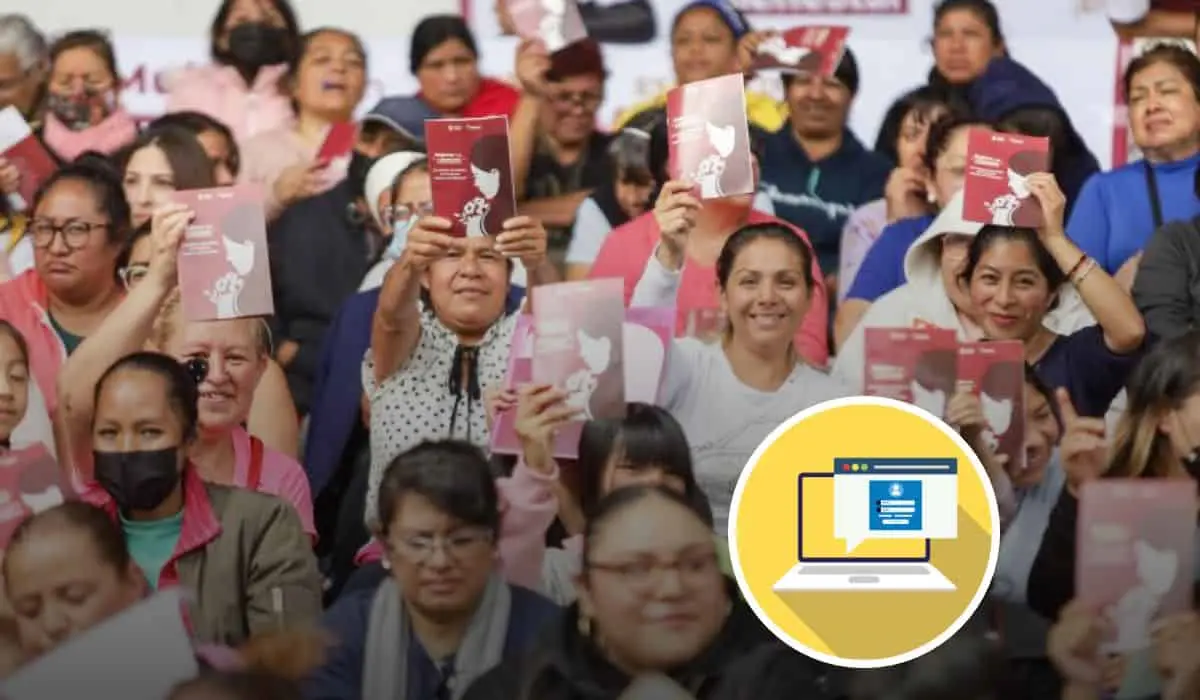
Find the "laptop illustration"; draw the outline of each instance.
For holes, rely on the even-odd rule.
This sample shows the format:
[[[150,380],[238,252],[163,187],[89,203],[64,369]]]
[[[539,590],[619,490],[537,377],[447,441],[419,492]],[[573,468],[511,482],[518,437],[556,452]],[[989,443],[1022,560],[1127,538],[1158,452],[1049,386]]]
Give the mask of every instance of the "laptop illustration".
[[[954,539],[957,535],[957,461],[953,459],[837,459],[834,473],[805,473],[798,477],[798,563],[774,585],[774,592],[819,591],[954,591],[957,586],[931,564],[931,539]]]

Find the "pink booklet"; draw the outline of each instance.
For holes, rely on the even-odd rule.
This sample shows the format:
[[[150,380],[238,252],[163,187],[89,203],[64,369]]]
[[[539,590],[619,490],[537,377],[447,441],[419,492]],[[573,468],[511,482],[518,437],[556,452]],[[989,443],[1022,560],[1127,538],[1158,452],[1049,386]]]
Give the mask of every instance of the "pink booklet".
[[[549,52],[556,52],[587,37],[587,32],[578,7],[574,0],[502,0],[507,3],[509,12],[517,33],[522,37],[528,39],[539,39]]]
[[[983,128],[971,128],[968,133],[967,169],[963,183],[963,218],[968,221],[1006,226],[1039,227],[1043,218],[1039,202],[1030,192],[1026,179],[1029,174],[1049,171],[1049,140],[1044,138],[996,132]]]
[[[184,315],[190,322],[273,315],[274,311],[262,190],[255,185],[239,185],[231,187],[173,192],[174,200],[191,207],[196,217],[188,228],[179,253],[179,282]]]
[[[731,74],[687,84],[670,90],[667,97],[667,117],[669,152],[669,174],[672,179],[689,181],[696,184],[701,199],[712,199],[754,193],[755,187],[746,106],[744,78],[741,74]]]
[[[958,369],[958,389],[969,391],[979,396],[988,426],[984,434],[994,453],[1006,458],[1006,468],[1013,474],[1025,469],[1024,347],[1022,341],[986,341],[959,344]]]
[[[623,327],[623,369],[626,401],[654,404],[658,400],[666,367],[666,360],[675,325],[675,312],[673,308],[640,307],[626,309]],[[533,368],[534,328],[532,315],[525,315],[519,318],[514,334],[504,386],[511,390],[533,381]],[[492,453],[517,456],[522,451],[514,429],[515,409],[499,414],[493,425],[490,444]],[[555,458],[574,459],[578,451],[578,435],[570,431],[561,431],[556,437],[554,452]]]
[[[0,453],[0,550],[4,549],[16,528],[28,516],[41,512],[75,497],[73,490],[55,459],[41,443],[30,446]]]
[[[847,39],[850,29],[845,26],[805,26],[791,29],[763,40],[758,46],[751,70],[758,71],[777,70],[781,72],[817,75],[828,77],[833,76],[845,52]]]
[[[19,190],[9,195],[9,203],[15,211],[26,212],[32,206],[35,195],[42,182],[57,170],[57,165],[54,160],[17,109],[11,106],[0,110],[0,154],[20,172]]]
[[[478,118],[435,119],[424,122],[434,214],[453,223],[451,234],[459,237],[498,235],[505,221],[516,214],[515,192],[509,146],[507,116],[493,116]]]
[[[1151,628],[1159,618],[1190,610],[1192,603],[1197,524],[1197,486],[1193,479],[1102,479],[1085,484],[1080,490],[1077,528],[1076,597],[1102,610],[1112,624],[1112,634],[1104,641],[1104,652],[1126,657],[1126,672],[1118,697],[1156,697],[1161,688],[1161,679],[1152,671]]]
[[[937,328],[865,328],[864,395],[881,396],[911,403],[940,418],[944,416],[946,406],[955,392],[957,382],[958,346],[956,334],[952,330]]]

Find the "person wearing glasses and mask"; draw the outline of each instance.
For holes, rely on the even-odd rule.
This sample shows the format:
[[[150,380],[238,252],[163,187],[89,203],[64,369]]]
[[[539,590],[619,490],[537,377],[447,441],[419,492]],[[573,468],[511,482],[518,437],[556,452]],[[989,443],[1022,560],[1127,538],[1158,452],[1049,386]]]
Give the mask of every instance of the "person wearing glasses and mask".
[[[140,237],[130,252],[130,262],[121,269],[131,291],[61,370],[58,388],[62,407],[59,433],[72,445],[86,445],[95,409],[93,388],[106,369],[125,355],[144,350],[165,353],[186,364],[199,389],[197,431],[186,452],[197,474],[206,482],[239,487],[277,496],[293,505],[307,534],[316,537],[308,480],[302,467],[288,453],[274,449],[246,428],[253,404],[270,409],[277,420],[289,422],[293,439],[298,425],[282,382],[265,387],[261,380],[270,368],[269,332],[261,318],[242,318],[218,321],[185,321],[179,304],[177,259],[178,247],[193,212],[174,203],[155,210],[148,235]],[[93,470],[85,450],[73,449],[76,470],[88,476]],[[275,427],[261,412],[259,422]],[[266,434],[279,434],[278,427]]]
[[[380,532],[391,574],[378,586],[347,594],[326,613],[326,629],[337,642],[327,653],[326,663],[309,678],[304,697],[325,700],[357,700],[361,698],[406,698],[410,700],[448,700],[461,697],[473,681],[503,661],[517,657],[532,647],[543,628],[558,618],[560,609],[535,592],[506,583],[495,566],[500,504],[489,462],[478,448],[457,440],[426,442],[396,457],[388,467],[378,494]]]

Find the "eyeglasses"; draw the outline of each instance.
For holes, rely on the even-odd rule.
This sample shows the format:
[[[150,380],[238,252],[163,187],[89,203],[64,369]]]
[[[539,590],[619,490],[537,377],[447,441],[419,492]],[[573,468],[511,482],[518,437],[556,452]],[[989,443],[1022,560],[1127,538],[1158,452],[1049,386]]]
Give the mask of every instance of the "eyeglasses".
[[[140,263],[134,263],[119,269],[119,275],[125,287],[130,289],[144,278],[148,272],[148,264]]]
[[[56,235],[61,234],[65,245],[71,250],[75,250],[86,245],[93,230],[100,229],[107,229],[109,224],[92,223],[78,220],[72,220],[62,224],[57,224],[48,220],[42,219],[33,221],[29,228],[34,246],[43,249],[51,246]]]
[[[389,228],[415,217],[419,218],[432,215],[433,211],[432,202],[421,202],[414,204],[402,204],[386,207],[380,212],[383,224]]]
[[[446,536],[416,535],[399,538],[393,542],[393,548],[405,558],[417,563],[427,561],[438,548],[442,549],[448,558],[458,562],[469,556],[481,545],[491,542],[493,535],[490,530],[473,529],[460,531]]]
[[[587,568],[613,574],[619,578],[622,584],[630,590],[640,594],[649,592],[660,583],[666,573],[672,571],[678,574],[683,585],[690,588],[705,584],[719,567],[715,550],[706,552],[686,554],[670,561],[665,561],[647,558],[624,562],[608,562],[588,561]]]
[[[591,92],[568,92],[564,91],[555,93],[551,95],[551,101],[557,107],[565,109],[575,107],[580,107],[585,110],[589,111],[597,109],[603,100],[603,96],[599,94]]]

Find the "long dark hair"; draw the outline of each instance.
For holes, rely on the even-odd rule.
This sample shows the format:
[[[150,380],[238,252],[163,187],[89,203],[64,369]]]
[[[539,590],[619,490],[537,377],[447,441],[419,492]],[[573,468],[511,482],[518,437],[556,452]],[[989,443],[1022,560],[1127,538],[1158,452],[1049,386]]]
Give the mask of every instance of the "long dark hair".
[[[114,157],[123,176],[133,155],[144,148],[156,147],[161,150],[170,166],[175,189],[179,190],[202,189],[216,186],[214,163],[207,155],[195,134],[189,130],[182,127],[161,126],[153,130],[144,131],[133,142]]]

